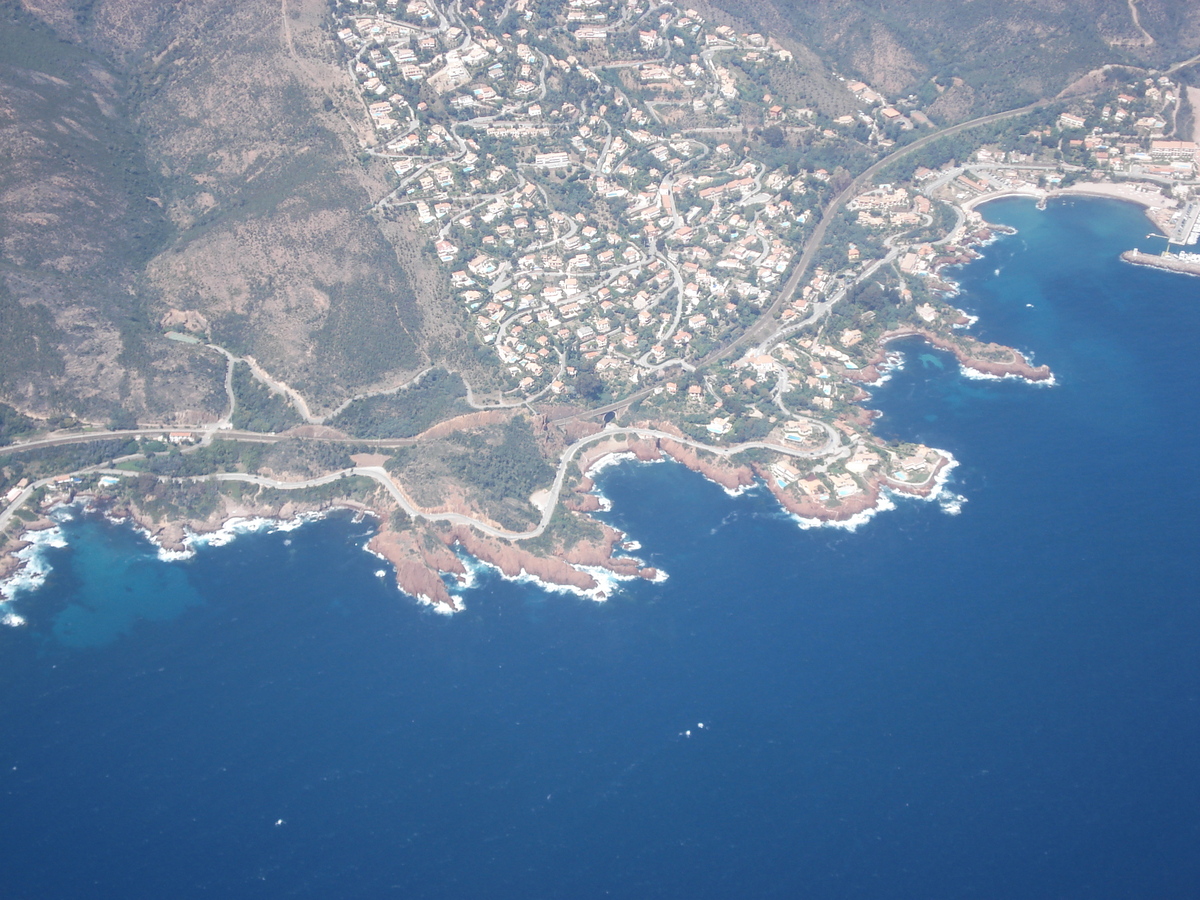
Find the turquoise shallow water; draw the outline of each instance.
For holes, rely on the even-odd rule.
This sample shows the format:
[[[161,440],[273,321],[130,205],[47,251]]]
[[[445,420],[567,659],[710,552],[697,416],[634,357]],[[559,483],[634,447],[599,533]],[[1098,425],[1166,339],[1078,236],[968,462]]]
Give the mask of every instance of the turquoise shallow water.
[[[987,214],[1018,229],[963,272],[963,308],[980,315],[979,335],[1019,346],[1056,370],[1057,387],[964,380],[948,356],[910,341],[905,368],[875,394],[883,432],[948,448],[961,460],[950,489],[966,498],[957,516],[932,503],[905,502],[854,532],[798,529],[761,490],[735,499],[676,465],[620,465],[602,476],[616,522],[670,578],[662,584],[634,584],[603,606],[484,576],[459,617],[439,617],[397,594],[362,548],[371,526],[339,516],[289,532],[246,535],[186,562],[162,563],[134,532],[86,517],[64,524],[69,546],[44,552],[53,569],[44,588],[17,604],[29,626],[0,631],[0,892],[6,897],[731,897],[1195,897],[1200,880],[1200,647],[1195,460],[1200,281],[1124,266],[1114,258],[1149,230],[1137,209],[1096,200],[1055,205],[1041,214],[1025,201],[998,201]]]

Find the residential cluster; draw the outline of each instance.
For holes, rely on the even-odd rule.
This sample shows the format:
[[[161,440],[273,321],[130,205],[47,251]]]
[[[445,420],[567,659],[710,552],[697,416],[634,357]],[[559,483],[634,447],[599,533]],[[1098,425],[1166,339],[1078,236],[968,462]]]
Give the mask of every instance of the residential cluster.
[[[790,61],[790,54],[769,38],[709,24],[697,11],[602,0],[574,0],[542,22],[545,13],[515,2],[502,22],[484,6],[443,7],[432,0],[378,4],[342,0],[338,35],[378,138],[370,153],[387,159],[397,179],[394,191],[378,205],[390,215],[411,215],[427,234],[480,338],[494,347],[514,387],[527,394],[568,391],[573,373],[592,370],[613,385],[633,383],[668,366],[689,366],[760,310],[787,273],[796,247],[826,194],[829,173],[769,165],[747,152],[740,123],[727,110],[750,90],[743,75],[724,64],[731,57],[746,65]],[[766,122],[810,129],[811,110],[784,107],[769,95],[753,94]]]
[[[873,152],[930,123],[914,97],[890,100],[863,82],[844,83],[860,109],[834,121],[763,89],[762,70],[791,64],[791,53],[771,38],[707,21],[698,11],[636,0],[571,0],[564,5],[518,0],[505,4],[338,0],[339,37],[376,137],[366,152],[387,162],[395,182],[376,209],[417,226],[444,267],[447,284],[481,341],[494,349],[513,397],[621,397],[648,384],[645,404],[689,434],[713,444],[758,441],[783,449],[769,463],[774,486],[826,506],[869,491],[879,484],[926,486],[945,461],[935,450],[889,447],[853,416],[863,391],[848,375],[875,364],[881,333],[899,325],[947,329],[965,318],[950,303],[939,271],[968,257],[981,223],[968,219],[945,241],[931,236],[944,223],[935,200],[980,177],[976,170],[948,165],[861,190],[845,208],[833,255],[821,257],[780,308],[772,304],[827,201],[847,183],[847,173],[804,163],[806,155],[771,153],[788,140],[810,147],[858,145]],[[696,370],[770,309],[775,332],[767,341]],[[1042,165],[1048,178],[1060,175],[1062,162],[1042,159],[1050,149],[1038,133],[1023,158],[997,156],[996,164]],[[842,451],[817,464],[833,445]],[[1003,180],[1009,168],[986,174]]]
[[[1108,170],[1119,175],[1188,181],[1196,179],[1200,150],[1189,134],[1179,133],[1185,87],[1164,75],[1128,83],[1087,103],[1077,103],[1057,117],[1055,129],[1046,128],[1043,135],[1059,140],[1064,161]]]

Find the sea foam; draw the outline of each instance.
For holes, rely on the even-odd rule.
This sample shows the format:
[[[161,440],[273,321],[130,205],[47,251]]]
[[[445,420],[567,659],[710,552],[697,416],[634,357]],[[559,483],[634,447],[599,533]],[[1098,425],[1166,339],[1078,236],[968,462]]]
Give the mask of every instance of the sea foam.
[[[60,549],[66,546],[61,528],[55,525],[48,528],[26,532],[24,538],[29,544],[14,554],[20,562],[20,567],[0,583],[0,611],[4,616],[4,624],[15,626],[24,624],[24,619],[12,612],[11,605],[24,594],[42,586],[52,569],[44,551],[51,549]]]
[[[184,548],[180,550],[173,550],[158,545],[157,557],[163,561],[177,561],[193,558],[200,547],[221,547],[229,544],[240,535],[259,533],[290,532],[306,524],[323,518],[326,512],[306,512],[285,520],[268,517],[235,517],[224,522],[220,528],[210,532],[188,533],[182,540]],[[148,531],[141,529],[154,543],[158,543]]]
[[[969,380],[984,381],[1001,381],[1014,380],[1041,387],[1055,387],[1057,383],[1052,373],[1049,378],[1037,380],[1013,373],[1007,373],[1000,375],[980,371],[960,362],[959,366],[961,376]]]
[[[803,530],[822,527],[842,529],[854,533],[861,526],[870,521],[873,517],[882,512],[894,510],[896,506],[890,497],[891,491],[882,490],[875,505],[843,520],[826,520],[801,516],[795,513],[787,512],[787,516]]]

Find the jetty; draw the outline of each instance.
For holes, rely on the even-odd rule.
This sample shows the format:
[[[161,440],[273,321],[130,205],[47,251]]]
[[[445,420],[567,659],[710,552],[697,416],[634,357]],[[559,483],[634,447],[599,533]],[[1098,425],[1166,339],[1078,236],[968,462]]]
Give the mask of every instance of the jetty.
[[[1157,268],[1179,273],[1200,276],[1200,254],[1187,253],[1173,254],[1169,253],[1155,254],[1143,252],[1137,249],[1125,251],[1121,255],[1121,259],[1132,264]]]

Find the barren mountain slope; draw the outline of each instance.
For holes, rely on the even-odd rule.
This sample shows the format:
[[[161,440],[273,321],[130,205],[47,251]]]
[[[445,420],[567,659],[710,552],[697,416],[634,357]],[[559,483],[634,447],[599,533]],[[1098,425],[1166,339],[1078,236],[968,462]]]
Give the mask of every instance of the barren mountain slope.
[[[162,322],[206,330],[220,344],[255,357],[269,372],[306,393],[318,411],[369,385],[400,380],[436,356],[457,355],[463,342],[455,313],[442,305],[429,258],[403,246],[423,291],[420,297],[397,257],[393,241],[405,237],[369,214],[372,201],[386,191],[379,162],[358,160],[363,111],[335,54],[321,0],[161,3],[144,0],[98,0],[81,15],[76,4],[46,0],[34,10],[63,36],[108,59],[118,72],[129,73],[131,114],[163,189],[164,212],[173,227],[171,240],[151,257],[135,261],[143,274],[137,283],[151,322],[146,341],[178,359],[196,353],[161,339]]]
[[[99,55],[59,41],[47,27],[11,4],[0,9],[0,267],[0,392],[27,410],[40,413],[69,412],[100,420],[128,420],[128,410],[151,416],[165,409],[201,411],[220,408],[220,367],[213,359],[178,347],[169,353],[156,338],[139,285],[140,268],[168,239],[171,228],[163,210],[163,183],[147,164],[141,139],[132,126],[125,100],[126,80]]]

